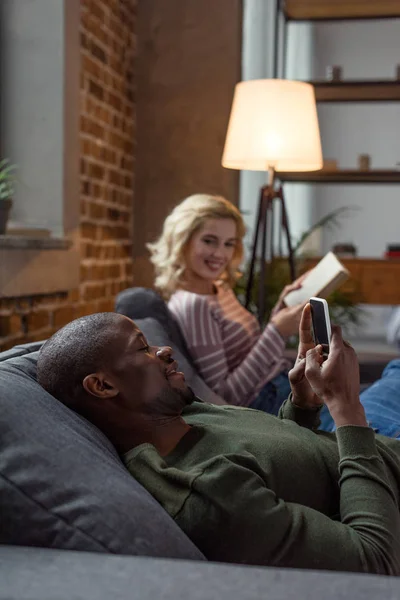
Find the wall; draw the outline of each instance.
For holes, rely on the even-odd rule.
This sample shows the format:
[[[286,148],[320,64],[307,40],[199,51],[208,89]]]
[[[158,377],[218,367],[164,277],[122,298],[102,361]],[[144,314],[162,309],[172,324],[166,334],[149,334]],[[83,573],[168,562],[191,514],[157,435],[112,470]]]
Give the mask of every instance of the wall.
[[[287,79],[302,80],[309,80],[312,78],[313,66],[313,59],[315,51],[315,44],[314,23],[302,23],[292,22],[288,24],[287,37],[287,45],[286,68],[285,75]],[[296,242],[300,239],[303,233],[308,230],[315,221],[314,215],[315,211],[316,191],[314,185],[308,185],[291,183],[284,186],[290,229],[292,238]],[[309,251],[315,250],[310,239],[310,246]]]
[[[275,4],[274,0],[243,0],[243,32],[241,77],[243,81],[272,77],[273,69],[274,29]],[[267,183],[268,176],[265,172],[244,170],[240,172],[239,195],[239,205],[244,217],[246,228],[245,247],[246,255],[250,257],[255,226],[260,189]]]
[[[275,16],[276,4],[275,0],[244,0],[243,36],[242,55],[242,80],[248,80],[273,77],[273,62],[275,27]],[[289,23],[287,33],[287,51],[286,55],[285,76],[289,79],[310,79],[312,74],[314,45],[313,25],[309,23]],[[294,184],[286,184],[284,189],[291,234],[293,240],[299,239],[301,235],[312,224],[312,214],[314,207],[314,190],[313,186]],[[247,233],[245,244],[247,250],[251,249],[258,200],[260,187],[267,183],[268,176],[264,172],[250,171],[241,171],[240,176],[240,206],[243,212],[247,228]]]
[[[134,173],[135,99],[134,57],[136,46],[135,26],[136,18],[136,0],[81,0],[80,140],[80,215],[79,240],[81,259],[81,280],[79,288],[51,295],[0,300],[0,349],[4,350],[18,343],[44,339],[73,318],[94,312],[112,310],[115,294],[132,284],[132,244],[131,240]]]
[[[356,168],[358,154],[371,154],[372,166],[378,168],[394,168],[396,162],[400,161],[400,103],[374,103],[370,104],[357,104],[319,105],[319,112],[324,158],[337,158],[341,167]],[[340,229],[323,233],[323,252],[328,251],[335,242],[351,242],[357,247],[359,256],[372,257],[382,257],[388,242],[400,242],[399,224],[400,218],[399,185],[317,185],[316,190],[316,216],[320,217],[341,206],[356,206],[359,210],[341,223]],[[343,65],[343,78],[394,78],[396,65],[399,61],[400,20],[388,21],[375,21],[328,23],[316,25],[315,77],[324,77],[326,65]],[[363,333],[368,336],[382,336],[384,332],[385,317],[387,309],[370,311],[370,318],[366,320]]]
[[[183,198],[197,192],[220,193],[234,202],[238,201],[238,172],[221,168],[221,159],[235,83],[240,79],[242,7],[239,0],[141,0],[138,5],[138,47],[137,164],[136,197],[134,221],[134,249],[136,282],[141,285],[153,285],[153,274],[145,244],[155,239],[160,234],[163,221],[172,208]]]

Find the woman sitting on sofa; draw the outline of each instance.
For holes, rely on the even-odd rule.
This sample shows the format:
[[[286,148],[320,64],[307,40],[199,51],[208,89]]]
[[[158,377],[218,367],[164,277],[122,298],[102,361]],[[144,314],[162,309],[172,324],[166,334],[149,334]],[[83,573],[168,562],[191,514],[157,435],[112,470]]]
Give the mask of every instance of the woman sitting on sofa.
[[[238,301],[232,288],[239,275],[238,268],[243,258],[243,240],[245,228],[241,214],[235,206],[222,197],[203,194],[196,194],[182,201],[166,219],[161,236],[155,243],[148,245],[156,272],[155,284],[168,302],[168,307],[179,324],[195,364],[206,383],[229,404],[247,406],[275,414],[290,391],[287,374],[288,366],[283,354],[286,339],[297,332],[303,305],[288,308],[284,306],[283,299],[288,292],[301,286],[300,280],[284,289],[265,329],[261,333],[257,320]]]

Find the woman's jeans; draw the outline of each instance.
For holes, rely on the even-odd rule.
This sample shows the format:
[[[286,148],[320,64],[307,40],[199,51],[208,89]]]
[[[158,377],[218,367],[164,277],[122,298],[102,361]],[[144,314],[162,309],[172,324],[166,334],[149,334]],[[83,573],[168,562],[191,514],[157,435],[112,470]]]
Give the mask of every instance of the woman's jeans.
[[[400,359],[395,359],[390,362],[384,370],[381,378],[360,394],[360,398],[365,410],[367,420],[376,433],[393,438],[400,438]],[[283,371],[261,389],[257,397],[248,407],[257,409],[277,416],[282,403],[289,396],[290,388],[287,372]],[[320,430],[331,432],[335,430],[335,425],[326,406],[321,409],[321,421]]]
[[[273,379],[265,384],[255,399],[249,406],[249,408],[256,409],[266,412],[273,415],[277,415],[282,404],[288,397],[291,391],[287,371],[283,371]]]
[[[393,438],[400,438],[400,359],[395,359],[390,362],[383,371],[382,377],[360,394],[360,399],[365,411],[367,420],[370,426],[374,429],[376,433]],[[321,412],[321,424],[320,429],[327,431],[335,431],[335,425],[325,405]]]

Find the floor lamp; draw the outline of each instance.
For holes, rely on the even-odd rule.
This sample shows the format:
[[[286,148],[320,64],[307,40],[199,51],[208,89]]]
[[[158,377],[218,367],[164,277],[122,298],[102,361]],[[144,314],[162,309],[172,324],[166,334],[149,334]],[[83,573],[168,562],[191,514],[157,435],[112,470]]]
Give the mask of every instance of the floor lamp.
[[[249,306],[257,258],[260,260],[260,274],[258,304],[258,313],[260,322],[264,314],[265,304],[266,264],[276,253],[282,257],[282,236],[286,239],[289,266],[292,281],[295,277],[295,266],[286,207],[282,185],[278,184],[279,172],[313,171],[321,169],[323,165],[321,145],[314,90],[310,84],[296,81],[273,79],[243,81],[236,85],[224,149],[222,163],[224,167],[233,169],[265,171],[269,173],[268,184],[262,187],[260,191],[257,214],[252,246],[252,254],[246,292],[246,307]],[[277,240],[273,239],[277,233]]]

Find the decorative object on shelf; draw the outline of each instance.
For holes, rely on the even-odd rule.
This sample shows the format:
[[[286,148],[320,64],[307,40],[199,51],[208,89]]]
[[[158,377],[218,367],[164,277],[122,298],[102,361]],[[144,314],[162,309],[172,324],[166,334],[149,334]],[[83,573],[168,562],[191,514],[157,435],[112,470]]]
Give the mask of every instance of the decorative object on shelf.
[[[277,2],[278,25],[283,16],[283,27],[276,26],[274,45],[274,55],[275,59],[279,57],[279,51],[286,57],[288,50],[288,33],[287,29],[290,21],[300,21],[305,20],[318,21],[366,19],[379,19],[383,18],[392,19],[400,17],[400,0],[356,0],[350,1],[340,0],[286,0]],[[400,102],[400,63],[396,69],[396,78],[384,79],[370,79],[335,80],[338,72],[333,71],[333,65],[327,70],[325,79],[317,80],[311,82],[314,87],[317,102]],[[311,173],[280,173],[280,180],[285,182],[322,183],[376,183],[385,184],[400,183],[400,168],[396,166],[383,169],[364,170],[358,169],[338,169],[334,171],[325,169]]]
[[[14,174],[17,166],[10,163],[9,159],[4,159],[0,161],[0,236],[5,234],[10,211],[12,204],[12,200],[15,189],[16,178]]]
[[[337,160],[333,159],[324,159],[323,162],[323,170],[326,171],[334,171],[338,169],[338,165]]]
[[[349,243],[336,243],[332,248],[332,252],[341,258],[352,258],[356,257],[357,253],[357,249],[356,248],[353,244]]]
[[[326,69],[326,79],[329,81],[340,81],[342,78],[342,67],[337,65],[332,65],[334,66],[328,66]]]
[[[387,247],[385,254],[385,258],[390,259],[400,259],[400,244],[389,244]]]
[[[249,306],[254,277],[255,266],[258,256],[260,261],[260,278],[262,283],[259,287],[258,308],[260,321],[265,311],[265,285],[267,260],[272,260],[278,247],[278,255],[282,256],[282,232],[286,239],[291,280],[295,279],[295,265],[282,185],[276,186],[275,174],[284,171],[313,171],[320,170],[323,164],[321,143],[315,97],[313,86],[305,82],[275,79],[242,81],[236,85],[229,123],[222,160],[222,165],[227,168],[264,171],[269,172],[269,183],[260,189],[258,208],[247,287],[245,306]],[[257,253],[261,241],[261,254]],[[278,241],[273,239],[278,232]]]
[[[360,170],[368,171],[370,168],[371,161],[370,159],[370,155],[366,154],[360,154],[358,157],[358,166]]]

